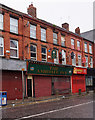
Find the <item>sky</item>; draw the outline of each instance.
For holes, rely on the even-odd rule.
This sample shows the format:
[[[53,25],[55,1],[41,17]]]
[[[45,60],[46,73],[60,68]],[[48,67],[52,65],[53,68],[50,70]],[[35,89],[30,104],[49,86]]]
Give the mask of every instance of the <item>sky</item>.
[[[62,24],[65,23],[65,22],[69,24],[69,30],[73,32],[75,32],[75,28],[79,27],[80,28],[80,32],[82,33],[93,29],[93,4],[94,0],[0,0],[0,3],[12,8],[16,10],[20,11],[24,13],[27,13],[27,9],[30,4],[33,3],[33,7],[34,5],[37,9],[37,18],[39,18],[46,21],[61,27]]]

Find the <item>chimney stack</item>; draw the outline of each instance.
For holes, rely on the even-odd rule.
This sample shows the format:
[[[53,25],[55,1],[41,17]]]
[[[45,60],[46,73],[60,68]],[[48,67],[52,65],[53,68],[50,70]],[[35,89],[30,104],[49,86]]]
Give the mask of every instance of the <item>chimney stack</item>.
[[[78,26],[75,30],[75,33],[79,35],[80,35],[80,28]]]
[[[67,23],[63,23],[62,26],[62,28],[65,28],[68,32],[69,30],[69,24]]]
[[[27,10],[28,14],[35,18],[36,18],[36,9],[33,5],[32,2],[30,6],[29,4],[29,8]]]

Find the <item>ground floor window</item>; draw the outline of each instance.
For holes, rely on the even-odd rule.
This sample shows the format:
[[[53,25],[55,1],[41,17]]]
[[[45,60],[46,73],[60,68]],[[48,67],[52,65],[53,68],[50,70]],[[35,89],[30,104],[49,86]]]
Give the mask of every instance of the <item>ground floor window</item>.
[[[93,86],[93,77],[92,76],[88,76],[87,78],[86,76],[86,86]]]

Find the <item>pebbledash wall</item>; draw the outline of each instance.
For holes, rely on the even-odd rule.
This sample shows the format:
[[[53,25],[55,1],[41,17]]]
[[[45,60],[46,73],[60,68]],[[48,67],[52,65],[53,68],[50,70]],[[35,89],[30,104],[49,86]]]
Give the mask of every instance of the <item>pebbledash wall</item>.
[[[86,68],[85,64],[86,62],[90,63],[90,58],[91,56],[93,60],[93,42],[91,42],[87,40],[80,36],[80,31],[79,27],[75,29],[75,33],[69,31],[69,24],[67,23],[62,24],[62,28],[53,24],[47,22],[43,20],[37,18],[36,13],[36,8],[31,4],[28,9],[28,14],[22,13],[6,6],[1,4],[0,5],[0,17],[2,18],[1,22],[2,26],[0,29],[0,48],[2,48],[1,54],[0,56],[2,60],[2,65],[0,65],[0,69],[2,70],[2,90],[0,87],[0,90],[5,91],[7,91],[7,98],[10,99],[21,99],[23,96],[23,90],[24,92],[24,97],[37,97],[48,96],[58,94],[66,94],[71,92],[74,93],[78,92],[79,88],[83,92],[86,90],[85,85],[85,80]],[[89,52],[89,44],[91,45],[92,53]],[[44,36],[45,40],[41,39],[43,38],[41,35],[43,31]],[[88,61],[85,61],[85,55],[88,56]],[[84,43],[87,43],[87,48],[85,46],[84,48]],[[78,57],[80,54],[81,58],[80,56],[80,63]],[[89,63],[88,65],[89,69],[91,66]],[[88,49],[86,53],[84,49]],[[31,24],[32,25],[32,29],[30,29]],[[72,52],[73,54],[73,61],[72,58]],[[22,75],[22,70],[23,72],[23,78]],[[79,46],[78,44],[77,40],[78,42],[79,40]],[[31,33],[33,37],[31,37]],[[55,54],[52,53],[55,52]],[[61,51],[63,50],[64,52]],[[81,61],[81,66],[80,64]],[[76,73],[75,71],[76,68]]]

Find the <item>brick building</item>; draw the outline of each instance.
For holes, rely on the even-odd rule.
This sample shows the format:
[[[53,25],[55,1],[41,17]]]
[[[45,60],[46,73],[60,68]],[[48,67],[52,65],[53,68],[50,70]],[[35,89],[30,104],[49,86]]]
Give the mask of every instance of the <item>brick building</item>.
[[[62,27],[60,27],[37,18],[36,13],[36,8],[31,4],[27,10],[29,14],[22,13],[6,6],[1,4],[0,5],[0,58],[2,64],[0,66],[2,73],[0,77],[2,77],[2,81],[0,81],[2,85],[2,89],[0,90],[7,91],[8,95],[8,99],[19,99],[26,96],[31,97],[36,97],[49,96],[57,93],[60,94],[70,93],[70,92],[74,93],[78,92],[79,88],[83,92],[86,90],[85,85],[85,75],[87,71],[86,70],[87,67],[92,67],[93,69],[93,42],[85,39],[80,35],[80,30],[78,26],[75,30],[75,33],[69,31],[69,24],[67,23],[62,24]]]
[[[88,31],[87,31],[81,34],[82,37],[87,40],[93,42],[94,46],[93,51],[93,68],[89,68],[87,69],[86,82],[86,86],[87,88],[92,90],[93,88],[94,90],[95,84],[95,29],[92,30]]]

